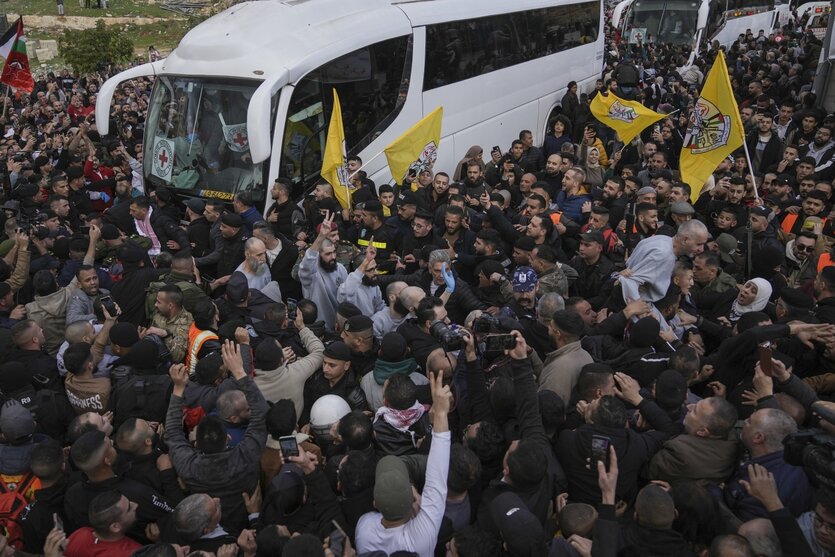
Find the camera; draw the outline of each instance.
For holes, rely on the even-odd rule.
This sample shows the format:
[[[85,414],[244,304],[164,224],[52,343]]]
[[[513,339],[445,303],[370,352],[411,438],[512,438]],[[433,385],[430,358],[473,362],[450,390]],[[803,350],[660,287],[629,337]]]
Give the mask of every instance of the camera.
[[[817,429],[800,431],[789,435],[784,439],[784,458],[787,463],[797,466],[804,466],[822,484],[835,489],[835,437]]]
[[[446,325],[443,321],[438,320],[430,324],[429,333],[442,347],[446,352],[461,350],[464,346],[463,336],[460,331],[452,327]]]
[[[495,317],[488,314],[484,314],[473,321],[473,328],[474,334],[503,334],[520,329],[518,322],[511,318],[507,317]]]

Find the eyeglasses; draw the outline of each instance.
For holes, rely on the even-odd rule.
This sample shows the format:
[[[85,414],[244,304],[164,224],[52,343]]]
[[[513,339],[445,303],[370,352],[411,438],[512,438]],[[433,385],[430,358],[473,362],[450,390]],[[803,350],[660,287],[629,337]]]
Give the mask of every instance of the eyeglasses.
[[[835,532],[835,523],[825,521],[817,512],[813,512],[813,520],[816,526],[823,528],[831,532]]]
[[[796,244],[795,245],[795,249],[799,252],[807,252],[811,253],[815,250],[815,246],[807,246]]]

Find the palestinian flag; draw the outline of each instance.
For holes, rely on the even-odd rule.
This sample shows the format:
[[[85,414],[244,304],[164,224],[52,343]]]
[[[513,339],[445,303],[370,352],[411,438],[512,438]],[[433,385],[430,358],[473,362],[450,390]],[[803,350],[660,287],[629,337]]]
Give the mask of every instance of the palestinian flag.
[[[34,88],[34,81],[30,71],[28,58],[26,50],[26,39],[24,35],[22,18],[19,18],[15,24],[0,39],[0,55],[5,55],[6,61],[0,79],[0,83],[6,84],[13,88],[26,91],[31,93]],[[6,49],[10,43],[11,46],[7,52]]]
[[[0,57],[7,59],[13,47],[19,32],[22,34],[22,18],[18,18],[17,22],[8,28],[6,32],[0,38]]]

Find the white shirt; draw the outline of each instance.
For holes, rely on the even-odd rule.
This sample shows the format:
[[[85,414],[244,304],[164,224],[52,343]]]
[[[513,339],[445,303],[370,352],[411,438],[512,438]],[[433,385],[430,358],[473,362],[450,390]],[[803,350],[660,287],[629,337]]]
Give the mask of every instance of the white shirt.
[[[370,512],[363,515],[358,521],[356,531],[356,550],[358,554],[374,551],[382,551],[387,554],[399,550],[415,552],[421,557],[433,557],[437,538],[446,507],[447,486],[450,452],[451,435],[449,431],[433,434],[426,470],[426,480],[421,499],[421,507],[417,516],[400,526],[392,528],[385,528],[382,523],[382,515],[378,512]]]

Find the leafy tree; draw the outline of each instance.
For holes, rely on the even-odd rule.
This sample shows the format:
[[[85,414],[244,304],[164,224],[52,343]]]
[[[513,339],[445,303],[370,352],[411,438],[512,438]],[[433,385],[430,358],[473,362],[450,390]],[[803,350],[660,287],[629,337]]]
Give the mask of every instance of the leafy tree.
[[[65,29],[59,40],[59,52],[66,62],[73,67],[76,74],[81,75],[94,72],[100,64],[128,62],[133,56],[133,42],[116,27],[107,27],[102,19],[98,19],[95,28],[80,30]]]

